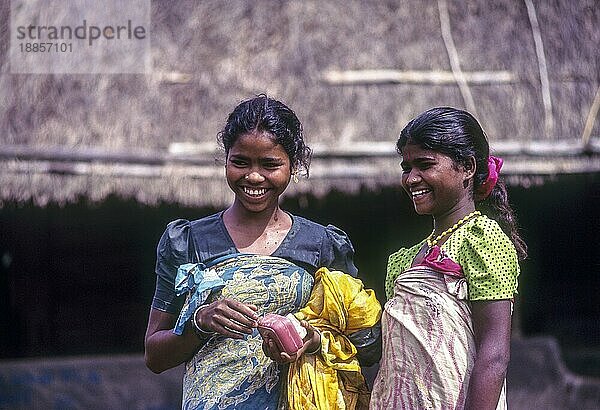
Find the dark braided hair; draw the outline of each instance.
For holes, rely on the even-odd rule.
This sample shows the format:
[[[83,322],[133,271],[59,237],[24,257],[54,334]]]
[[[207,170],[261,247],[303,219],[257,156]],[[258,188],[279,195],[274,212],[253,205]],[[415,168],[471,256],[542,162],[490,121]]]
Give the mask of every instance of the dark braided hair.
[[[219,143],[228,155],[230,149],[241,135],[255,131],[267,132],[273,136],[274,141],[283,147],[290,159],[292,169],[308,176],[312,150],[304,143],[302,125],[296,115],[291,109],[281,102],[271,98],[264,94],[260,94],[254,98],[243,101],[230,113],[223,129],[217,136]]]
[[[423,148],[439,152],[449,157],[457,164],[467,166],[470,157],[474,157],[476,164],[476,172],[473,179],[473,190],[472,194],[477,208],[497,221],[503,230],[509,237],[514,245],[520,259],[525,259],[527,255],[527,247],[518,231],[515,215],[509,203],[506,187],[501,176],[488,197],[482,199],[478,197],[477,193],[482,184],[488,179],[488,172],[489,143],[485,133],[476,119],[469,112],[449,107],[437,107],[426,111],[408,123],[402,131],[396,145],[397,152],[402,156],[402,150],[408,142],[413,143]]]

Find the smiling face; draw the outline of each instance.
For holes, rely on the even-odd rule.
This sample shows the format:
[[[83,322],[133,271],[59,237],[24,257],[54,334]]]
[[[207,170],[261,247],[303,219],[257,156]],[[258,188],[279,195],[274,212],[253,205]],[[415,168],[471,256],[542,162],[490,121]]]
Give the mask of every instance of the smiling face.
[[[277,207],[279,197],[284,191],[289,183],[291,175],[291,166],[289,157],[283,147],[275,142],[271,133],[256,131],[240,135],[227,153],[226,168],[226,178],[229,186],[235,194],[234,207],[238,207],[252,213],[259,213],[264,211],[271,212]]]
[[[463,216],[474,209],[474,204],[471,189],[473,171],[466,170],[464,166],[456,164],[450,157],[432,150],[425,149],[413,143],[408,143],[402,150],[403,160],[401,164],[403,170],[402,179],[402,186],[412,200],[417,213],[421,215],[430,215],[440,218],[448,217],[452,219]]]

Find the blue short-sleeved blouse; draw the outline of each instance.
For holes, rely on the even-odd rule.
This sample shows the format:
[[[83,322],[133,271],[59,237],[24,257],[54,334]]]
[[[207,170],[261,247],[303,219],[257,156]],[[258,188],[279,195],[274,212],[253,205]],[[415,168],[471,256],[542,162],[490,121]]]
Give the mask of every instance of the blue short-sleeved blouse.
[[[152,304],[152,308],[173,314],[178,314],[186,297],[176,297],[174,282],[179,265],[196,261],[195,252],[201,262],[205,263],[222,256],[239,252],[225,227],[222,217],[223,211],[194,221],[179,219],[169,223],[158,244],[156,268],[157,280],[155,293]],[[346,233],[332,225],[325,226],[298,216],[290,215],[292,219],[292,227],[272,256],[280,257],[296,264],[313,273],[320,267],[327,267],[333,270],[340,270],[355,277],[358,271],[353,262],[354,249]],[[193,237],[193,244],[188,240]]]

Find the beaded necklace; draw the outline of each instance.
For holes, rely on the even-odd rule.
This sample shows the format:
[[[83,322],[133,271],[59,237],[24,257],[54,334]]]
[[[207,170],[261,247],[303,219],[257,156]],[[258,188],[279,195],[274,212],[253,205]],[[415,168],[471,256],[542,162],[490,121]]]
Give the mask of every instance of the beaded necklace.
[[[434,239],[432,239],[435,229],[427,238],[427,244],[430,249],[437,244],[441,240],[452,233],[456,230],[466,222],[473,217],[481,215],[481,212],[476,210],[470,213],[461,219],[457,222],[451,227],[443,232]]]

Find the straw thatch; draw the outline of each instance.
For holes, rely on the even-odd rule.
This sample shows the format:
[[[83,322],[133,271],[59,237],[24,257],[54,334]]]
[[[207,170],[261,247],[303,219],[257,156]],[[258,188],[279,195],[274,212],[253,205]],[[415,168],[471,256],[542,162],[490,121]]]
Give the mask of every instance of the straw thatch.
[[[410,0],[406,1],[193,1],[153,1],[150,32],[152,69],[149,74],[11,74],[8,53],[9,25],[0,27],[0,130],[3,142],[0,151],[0,201],[70,202],[82,196],[97,201],[114,194],[152,205],[162,201],[193,205],[222,205],[231,198],[223,179],[222,165],[214,161],[216,150],[215,137],[230,110],[241,100],[263,91],[289,104],[303,121],[307,140],[316,147],[310,181],[302,181],[290,191],[323,195],[333,188],[348,192],[398,183],[399,171],[392,143],[407,120],[431,106],[449,105],[472,110],[484,125],[496,152],[507,157],[505,169],[510,183],[537,183],[549,176],[565,173],[600,172],[600,118],[597,114],[600,103],[600,10],[596,0],[568,1],[511,0],[489,1]],[[0,3],[0,19],[8,22],[10,8],[6,0]]]

